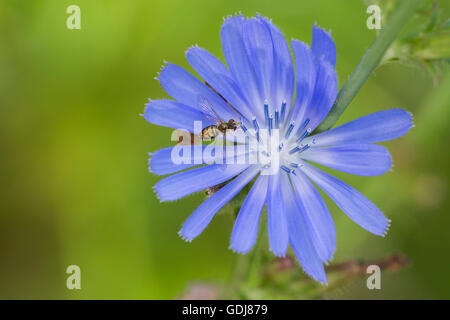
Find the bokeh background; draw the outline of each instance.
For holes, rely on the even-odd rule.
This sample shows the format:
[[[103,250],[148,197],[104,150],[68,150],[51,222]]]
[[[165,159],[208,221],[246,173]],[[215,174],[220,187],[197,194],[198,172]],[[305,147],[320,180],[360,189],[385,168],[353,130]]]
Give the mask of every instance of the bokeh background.
[[[2,1],[0,5],[0,175],[0,298],[115,299],[173,299],[193,281],[227,280],[235,255],[227,249],[233,222],[232,215],[218,215],[198,239],[187,245],[176,233],[184,221],[202,200],[202,195],[195,195],[173,203],[160,204],[151,189],[158,178],[147,171],[148,153],[170,144],[170,130],[148,124],[140,115],[148,98],[168,98],[154,77],[165,59],[191,70],[183,53],[191,44],[199,44],[223,60],[219,34],[223,16],[241,11],[248,16],[258,12],[271,17],[289,39],[293,37],[310,43],[313,22],[331,30],[337,46],[337,72],[342,85],[374,38],[375,31],[366,29],[366,4],[360,0],[280,1],[259,0],[199,1],[166,0],[160,1],[76,0]],[[395,162],[394,170],[380,177],[365,178],[332,172],[358,189],[382,209],[393,222],[387,238],[373,236],[352,223],[334,204],[327,200],[337,228],[337,250],[334,261],[338,262],[350,259],[377,259],[399,251],[411,259],[412,264],[399,272],[382,275],[382,290],[367,290],[364,279],[331,294],[332,298],[396,299],[401,298],[450,298],[450,241],[449,164],[450,76],[446,75],[436,87],[428,75],[418,69],[396,64],[389,64],[380,68],[372,75],[339,121],[343,123],[363,115],[393,107],[401,107],[414,113],[416,127],[402,138],[384,144],[391,152]],[[66,267],[72,264],[81,266],[82,290],[66,289]],[[81,30],[68,30],[66,8],[73,3],[81,7]],[[440,1],[443,15],[449,14],[449,1]]]

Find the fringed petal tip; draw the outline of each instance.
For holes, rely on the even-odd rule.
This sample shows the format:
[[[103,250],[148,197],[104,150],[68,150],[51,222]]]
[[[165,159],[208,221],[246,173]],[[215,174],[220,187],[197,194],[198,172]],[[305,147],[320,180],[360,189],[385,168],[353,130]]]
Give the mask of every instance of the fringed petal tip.
[[[406,126],[406,129],[399,137],[407,133],[410,129],[415,127],[414,118],[414,116],[412,112],[399,108],[395,109],[391,109],[391,110],[395,110],[398,112],[402,111],[405,114],[404,119],[409,124],[404,126]]]
[[[149,100],[148,98],[148,102],[144,104],[144,112],[139,114],[139,116],[141,116],[145,118],[147,112],[149,107],[149,105],[151,102],[150,98]]]
[[[388,170],[386,170],[392,172],[394,167],[394,161],[390,152],[388,150],[387,154],[389,155],[389,163]]]
[[[148,171],[153,174],[160,176],[161,174],[156,173],[155,170],[152,169],[152,165],[153,155],[157,154],[155,153],[157,152],[153,153],[149,152],[148,155],[149,155],[148,162]],[[154,187],[153,185],[153,189],[156,194],[156,192],[155,185]],[[161,202],[161,199],[159,199],[159,196],[158,198]],[[158,196],[158,194],[156,195]]]
[[[377,236],[384,237],[386,236],[388,232],[391,225],[391,220],[386,218],[384,218],[383,224],[377,228],[379,231],[372,230],[368,230],[368,231]]]
[[[409,115],[410,117],[410,122],[411,124],[410,129],[415,127],[414,118],[414,116],[412,112],[406,111]]]
[[[390,158],[390,165],[388,170],[389,172],[393,172],[394,170],[395,165],[394,160],[392,157],[392,156],[389,152]]]
[[[332,41],[331,33],[333,31],[330,29],[327,31],[326,29],[319,27],[321,26],[317,23],[319,22],[314,22],[313,26],[312,28],[314,32],[314,30],[318,30],[322,31],[331,38]]]
[[[140,115],[145,118],[144,119],[151,123],[150,118],[151,109],[151,105],[153,101],[154,100],[148,99],[148,102],[144,104],[144,113]]]
[[[326,30],[321,28],[316,23],[313,25],[312,32],[311,49],[315,57],[319,59],[323,59],[329,61],[332,66],[334,67],[336,63],[336,47],[334,42],[331,36],[331,31],[327,32]]]
[[[225,23],[230,21],[233,19],[238,18],[242,20],[246,20],[253,19],[262,20],[269,24],[273,24],[272,19],[268,17],[262,15],[261,13],[257,12],[256,11],[255,16],[244,16],[240,10],[233,15],[228,15],[223,17],[223,22]]]
[[[196,49],[201,49],[199,45],[197,44],[193,44],[195,45],[191,45],[185,52],[185,55],[187,55],[191,50]]]
[[[147,112],[147,108],[148,110],[149,104],[153,101],[149,98],[148,97],[148,102],[146,103],[144,103],[144,112],[138,115],[144,117],[145,117],[145,116]]]
[[[190,238],[184,235],[183,234],[181,229],[178,233],[177,233],[180,238],[186,242],[191,243],[193,239],[194,238]]]
[[[165,200],[161,199],[160,195],[159,194],[157,184],[153,186],[152,189],[155,194],[157,198],[160,202],[165,202]]]
[[[334,251],[333,253],[328,259],[323,261],[324,265],[327,266],[328,266],[331,261],[333,260],[334,256]]]
[[[241,18],[245,19],[245,17],[243,16],[241,11],[240,11],[238,12],[237,12],[233,15],[228,15],[223,17],[223,20],[224,24],[235,18]]]
[[[172,200],[164,199],[160,193],[160,189],[159,191],[158,186],[156,183],[152,188],[152,189],[160,203],[168,202],[172,202],[175,200]]]
[[[386,224],[382,232],[379,234],[378,235],[382,237],[385,237],[387,234],[391,225],[391,221],[390,219],[386,219]]]
[[[162,191],[158,188],[158,184],[155,184],[152,188],[152,189],[160,203],[174,202],[180,199],[176,198],[178,199],[172,198],[165,198],[165,196],[160,192]],[[188,196],[190,195],[185,195]]]
[[[391,225],[391,221],[390,219],[386,219],[385,224],[381,229],[379,232],[372,232],[373,234],[384,238],[387,234]]]
[[[245,250],[233,248],[231,244],[230,245],[228,248],[228,249],[237,254],[244,255],[248,253],[252,248],[245,249]]]
[[[160,70],[161,71],[157,72],[157,76],[153,78],[156,79],[154,80],[160,81],[160,77],[162,73],[163,73],[165,68],[171,64],[165,60],[163,60],[163,64],[161,65]]]
[[[310,48],[309,44],[305,42],[295,38],[291,38],[291,47],[293,43],[297,43],[303,46],[308,50],[310,49]]]
[[[273,24],[272,19],[268,17],[262,15],[262,14],[258,12],[256,13],[256,17],[258,20],[262,20],[269,24]]]
[[[281,258],[285,258],[286,256],[286,252],[287,250],[283,252],[277,252],[271,248],[269,249],[276,257]]]
[[[150,100],[149,102],[145,104],[144,112],[141,114],[139,115],[141,116],[146,120],[150,122],[149,120],[150,106],[150,102],[151,104]]]
[[[148,171],[151,173],[153,173],[151,169],[151,165],[152,157],[153,154],[152,153],[148,153],[149,156],[148,161]]]
[[[160,176],[169,174],[174,172],[165,172],[161,170],[160,165],[158,167],[158,160],[161,162],[161,159],[158,159],[157,159],[160,154],[160,152],[164,151],[164,149],[162,149],[155,152],[149,152],[148,155],[149,155],[148,162],[148,171],[153,174]],[[157,185],[153,186],[154,191],[156,192],[155,186]]]

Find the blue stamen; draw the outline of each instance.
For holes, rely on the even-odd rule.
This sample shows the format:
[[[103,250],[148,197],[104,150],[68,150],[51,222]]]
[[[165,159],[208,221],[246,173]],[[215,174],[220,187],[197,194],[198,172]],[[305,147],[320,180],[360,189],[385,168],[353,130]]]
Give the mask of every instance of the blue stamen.
[[[306,127],[310,121],[310,120],[311,119],[307,118],[302,125],[297,131],[297,135],[299,135]]]
[[[308,144],[302,147],[301,148],[297,146],[290,150],[289,153],[289,154],[293,154],[297,152],[300,153],[310,148],[310,147]]]
[[[255,131],[257,132],[259,131],[259,127],[256,117],[253,117],[252,120],[253,126]]]
[[[291,122],[291,124],[289,126],[285,135],[285,139],[288,139],[295,125],[295,122]]]
[[[311,128],[309,128],[297,139],[296,143],[300,144],[301,141],[303,141],[303,139],[307,137],[311,132]]]
[[[279,151],[281,151],[283,149],[284,145],[283,143],[280,143],[279,147]]]
[[[288,173],[292,172],[291,171],[289,168],[283,165],[282,165],[279,167]]]
[[[297,146],[295,147],[289,151],[289,154],[292,154],[298,152],[300,149],[301,148]]]
[[[269,108],[267,100],[264,103],[264,111],[265,119],[265,123],[266,127],[268,125],[269,115]]]
[[[281,106],[281,110],[280,121],[282,123],[284,122],[286,107],[286,101],[283,101]]]
[[[307,144],[308,145],[303,146],[298,152],[300,153],[304,151],[305,151],[311,147]]]
[[[247,134],[248,129],[247,128],[244,124],[242,118],[240,118],[240,125],[245,134]]]
[[[279,113],[277,109],[275,111],[275,129],[279,129]]]
[[[269,135],[271,136],[272,135],[273,125],[273,116],[271,115],[269,115],[268,122]]]

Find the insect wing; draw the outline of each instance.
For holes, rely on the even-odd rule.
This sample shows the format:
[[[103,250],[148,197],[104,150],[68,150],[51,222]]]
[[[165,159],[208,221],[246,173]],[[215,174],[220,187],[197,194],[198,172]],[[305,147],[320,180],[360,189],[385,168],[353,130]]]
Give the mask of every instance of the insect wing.
[[[214,121],[217,123],[220,123],[221,121],[220,117],[217,114],[214,110],[212,104],[205,98],[203,96],[199,95],[198,99],[202,112],[207,120]]]

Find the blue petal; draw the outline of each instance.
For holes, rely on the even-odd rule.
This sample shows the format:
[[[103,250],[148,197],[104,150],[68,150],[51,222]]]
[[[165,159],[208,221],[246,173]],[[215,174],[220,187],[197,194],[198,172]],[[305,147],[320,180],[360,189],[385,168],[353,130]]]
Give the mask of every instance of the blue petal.
[[[336,98],[337,92],[337,78],[335,70],[331,64],[324,60],[316,60],[317,72],[313,95],[310,102],[310,105],[306,107],[305,113],[305,117],[310,119],[308,126],[312,131],[323,120],[330,110]]]
[[[342,145],[330,147],[311,148],[301,154],[301,158],[308,160],[327,166],[334,169],[352,174],[364,176],[374,176],[383,174],[391,168],[391,156],[388,150],[382,146],[371,144],[354,144],[349,145]]]
[[[303,170],[311,180],[317,184],[338,206],[345,214],[364,229],[377,235],[385,235],[389,226],[389,221],[378,208],[358,191],[336,178],[304,162]]]
[[[171,100],[153,100],[146,104],[146,108],[144,114],[144,118],[151,123],[154,124],[176,129],[182,129],[194,133],[194,121],[202,121],[202,126],[206,126],[214,123],[204,117],[202,113],[195,109],[181,103]]]
[[[312,31],[312,35],[311,50],[316,59],[323,59],[327,61],[334,67],[336,63],[336,48],[334,43],[331,37],[331,35],[324,30],[314,25]]]
[[[401,109],[390,109],[371,114],[357,119],[340,126],[305,139],[305,143],[311,142],[313,139],[316,146],[347,144],[353,144],[374,143],[394,139],[403,135],[412,127],[412,115],[408,112]]]
[[[238,119],[239,115],[221,98],[212,90],[206,86],[206,85],[183,68],[173,64],[167,64],[160,73],[159,80],[165,91],[176,100],[195,109],[202,110],[199,104],[199,98],[200,96],[208,100],[214,107],[214,109],[222,119]]]
[[[281,187],[285,205],[289,230],[289,237],[291,246],[300,264],[305,272],[314,279],[323,283],[326,283],[326,276],[322,261],[318,255],[314,246],[310,228],[306,219],[296,204],[295,197],[287,175],[288,174],[282,173],[281,177]]]
[[[164,148],[152,154],[149,160],[149,166],[150,172],[159,175],[165,175],[170,174],[189,168],[202,164],[209,164],[213,163],[224,164],[239,164],[246,163],[246,155],[250,151],[236,146],[208,145],[176,145],[178,146]]]
[[[314,92],[314,88],[316,80],[316,69],[312,54],[310,50],[306,44],[297,40],[292,40],[291,44],[295,60],[295,71],[296,91],[296,95],[292,112],[292,120],[296,121],[297,125],[301,125],[300,121],[304,118],[305,111],[311,100]]]
[[[257,237],[261,212],[265,204],[268,185],[269,176],[260,175],[255,182],[246,198],[245,199],[241,207],[232,231],[230,248],[234,251],[240,253],[247,253],[253,246]]]
[[[209,187],[217,185],[230,179],[235,176],[248,167],[248,165],[223,165],[213,164],[182,172],[173,175],[165,178],[158,181],[154,187],[156,193],[161,201],[176,200],[195,192],[203,190]]]
[[[249,58],[243,36],[243,27],[245,23],[245,19],[241,16],[237,16],[235,17],[230,17],[224,21],[221,31],[221,40],[225,59],[235,81],[238,84],[250,105],[254,107],[255,114],[260,122],[264,119],[263,110],[263,105],[264,101],[261,98],[261,89],[252,63]]]
[[[191,47],[186,53],[186,57],[189,63],[199,75],[219,93],[235,108],[250,120],[252,118],[253,114],[240,89],[234,81],[229,71],[221,61],[205,50],[198,47]]]
[[[243,37],[249,58],[253,65],[253,68],[257,77],[259,88],[261,89],[260,93],[261,100],[268,101],[269,105],[271,106],[273,102],[271,101],[273,77],[274,73],[273,48],[270,31],[263,22],[256,18],[250,18],[245,22],[243,29]],[[262,105],[254,107],[262,107]]]
[[[283,257],[286,253],[289,243],[288,227],[287,225],[286,214],[283,202],[280,186],[280,174],[270,175],[269,184],[269,188],[267,198],[267,207],[268,229],[268,233],[270,249],[275,255]]]
[[[265,18],[259,17],[260,21],[266,24],[270,31],[273,44],[273,53],[274,73],[272,100],[274,108],[279,110],[283,101],[286,101],[287,105],[287,110],[289,110],[293,96],[295,85],[295,79],[293,63],[291,53],[288,45],[283,35],[277,27]]]
[[[149,167],[151,172],[158,175],[165,175],[180,171],[197,165],[203,163],[202,155],[203,151],[206,146],[178,146],[176,147],[170,147],[164,148],[152,154],[149,160]],[[173,162],[172,152],[174,152],[174,148],[182,149],[178,153],[184,155],[188,153],[190,162],[186,163],[181,163],[177,164]]]
[[[321,196],[313,185],[300,170],[296,175],[291,175],[291,179],[296,195],[297,204],[308,223],[312,237],[312,241],[318,255],[324,263],[325,261],[331,260],[336,248],[336,234],[333,220]]]
[[[203,202],[187,219],[179,233],[186,241],[190,241],[199,235],[204,230],[216,213],[219,210],[228,202],[246,185],[254,178],[259,171],[258,166],[251,166],[251,167],[231,181]]]

